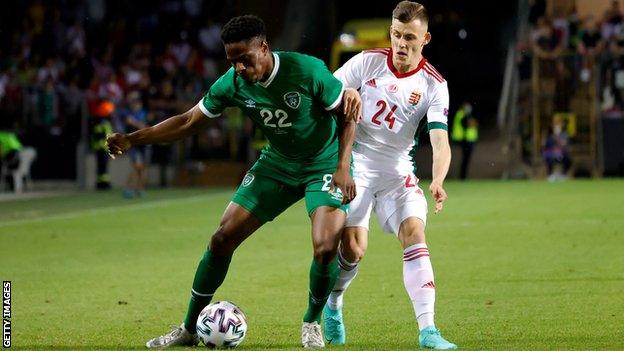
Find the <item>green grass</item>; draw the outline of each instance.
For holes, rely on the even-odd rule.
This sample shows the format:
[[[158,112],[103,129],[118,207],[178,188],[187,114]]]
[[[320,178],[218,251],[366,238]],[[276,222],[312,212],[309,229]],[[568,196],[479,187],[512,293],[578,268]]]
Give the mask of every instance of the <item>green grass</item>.
[[[624,346],[624,180],[555,182],[489,182],[447,183],[450,197],[442,214],[430,214],[427,234],[436,276],[437,293],[436,322],[447,338],[467,350],[622,350]],[[170,324],[179,324],[185,315],[190,286],[197,263],[233,191],[227,190],[187,189],[149,192],[145,200],[123,200],[118,193],[86,193],[48,198],[0,202],[0,279],[13,281],[13,347],[17,349],[143,349],[145,340],[165,332]],[[243,308],[249,319],[249,332],[241,349],[300,349],[300,324],[307,297],[307,274],[311,257],[310,230],[303,203],[298,203],[275,221],[263,227],[240,247],[234,258],[227,279],[214,298],[232,300]],[[397,240],[381,233],[377,225],[373,223],[368,254],[361,265],[360,273],[345,297],[345,315],[348,331],[348,345],[343,350],[406,350],[417,349],[417,329],[410,302],[403,288],[401,250]]]

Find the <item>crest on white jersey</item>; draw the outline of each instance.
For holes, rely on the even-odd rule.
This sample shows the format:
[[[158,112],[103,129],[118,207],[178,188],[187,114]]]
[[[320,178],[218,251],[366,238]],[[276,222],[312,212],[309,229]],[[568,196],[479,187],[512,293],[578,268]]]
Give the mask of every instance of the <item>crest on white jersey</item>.
[[[300,94],[297,92],[287,92],[283,97],[286,104],[293,109],[297,109],[298,108],[300,104],[301,98]]]
[[[415,105],[417,105],[421,98],[422,97],[422,93],[419,91],[413,91],[410,95],[409,100],[408,100],[410,104]]]

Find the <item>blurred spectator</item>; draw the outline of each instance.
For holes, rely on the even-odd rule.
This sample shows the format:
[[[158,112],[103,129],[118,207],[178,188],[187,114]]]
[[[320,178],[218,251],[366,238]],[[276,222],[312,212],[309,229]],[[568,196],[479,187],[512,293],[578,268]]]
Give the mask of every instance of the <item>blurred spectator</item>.
[[[579,39],[577,47],[577,52],[580,58],[578,62],[577,69],[580,79],[584,83],[590,82],[592,69],[596,62],[598,55],[604,50],[604,42],[601,36],[598,23],[591,17],[588,17],[583,23],[581,28],[579,31]]]
[[[464,180],[467,179],[467,173],[474,146],[478,139],[478,124],[477,120],[472,113],[472,105],[468,102],[464,102],[455,114],[453,122],[453,127],[451,133],[451,137],[452,141],[460,145],[462,150],[462,156],[460,170],[460,179]]]
[[[14,170],[18,167],[19,163],[19,152],[23,147],[20,141],[15,133],[11,131],[4,131],[0,130],[0,169]],[[0,183],[4,183],[4,179],[0,182]],[[8,184],[12,184],[10,179]]]
[[[103,190],[110,189],[110,176],[108,170],[108,164],[109,156],[107,150],[106,139],[107,135],[112,134],[113,130],[110,119],[115,109],[115,105],[111,102],[107,100],[100,100],[96,105],[94,112],[90,120],[91,127],[90,131],[91,147],[92,151],[95,152],[97,161],[97,181],[96,186],[98,190]]]
[[[567,179],[567,174],[571,165],[571,160],[569,150],[569,145],[570,141],[567,133],[564,128],[563,122],[555,119],[552,125],[549,129],[548,134],[544,143],[543,156],[547,166],[548,175],[547,179],[550,181],[563,180]],[[555,165],[560,164],[563,168],[561,172],[555,172]]]
[[[624,31],[620,31],[610,42],[609,49],[609,59],[607,63],[606,81],[605,88],[608,94],[614,96],[615,104],[619,106],[624,106]]]
[[[39,119],[41,123],[44,127],[52,128],[57,121],[58,117],[59,104],[53,80],[50,76],[45,82],[43,88],[40,92],[38,99],[38,113]],[[58,135],[58,132],[54,134]]]
[[[616,34],[622,30],[622,25],[624,18],[623,14],[620,8],[618,0],[613,0],[609,9],[605,12],[601,28],[601,32],[603,39],[608,40],[612,39]]]
[[[538,24],[532,35],[532,48],[534,53],[541,59],[554,60],[559,58],[564,48],[564,44],[561,37],[556,32],[550,21],[547,18],[543,17],[538,20]]]
[[[127,179],[126,186],[123,192],[124,198],[141,197],[144,195],[146,180],[146,174],[148,146],[135,146],[130,150],[130,154],[133,168]],[[128,109],[123,112],[124,118],[126,125],[126,132],[130,133],[148,126],[148,115],[142,101],[139,93],[135,91],[128,94],[127,99]]]
[[[176,97],[172,83],[170,80],[165,80],[161,83],[157,92],[149,101],[149,108],[154,117],[154,123],[158,123],[176,114],[183,109],[180,105]],[[152,147],[152,160],[150,160],[159,166],[159,182],[161,187],[165,187],[167,184],[167,166],[171,161],[172,148],[170,144],[154,144]]]

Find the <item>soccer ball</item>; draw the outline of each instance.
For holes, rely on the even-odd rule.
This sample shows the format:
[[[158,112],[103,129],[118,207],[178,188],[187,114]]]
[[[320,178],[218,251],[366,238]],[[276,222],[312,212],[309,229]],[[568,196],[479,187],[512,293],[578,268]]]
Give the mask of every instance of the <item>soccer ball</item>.
[[[198,318],[197,325],[197,330],[200,340],[208,347],[227,347],[232,348],[237,346],[242,343],[246,335],[247,327],[246,316],[238,306],[228,301],[218,301],[207,306],[202,310]]]

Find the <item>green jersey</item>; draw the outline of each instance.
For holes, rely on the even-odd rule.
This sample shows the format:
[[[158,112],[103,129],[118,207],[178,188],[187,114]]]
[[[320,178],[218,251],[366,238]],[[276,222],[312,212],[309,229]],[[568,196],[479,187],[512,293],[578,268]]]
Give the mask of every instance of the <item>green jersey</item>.
[[[232,67],[216,81],[198,105],[204,114],[211,118],[218,117],[225,107],[237,106],[263,131],[269,142],[264,152],[282,157],[289,161],[306,162],[334,157],[338,150],[337,125],[330,111],[340,105],[343,88],[342,83],[334,77],[321,60],[307,55],[291,52],[273,52],[274,66],[269,78],[264,82],[249,83],[238,77]]]

